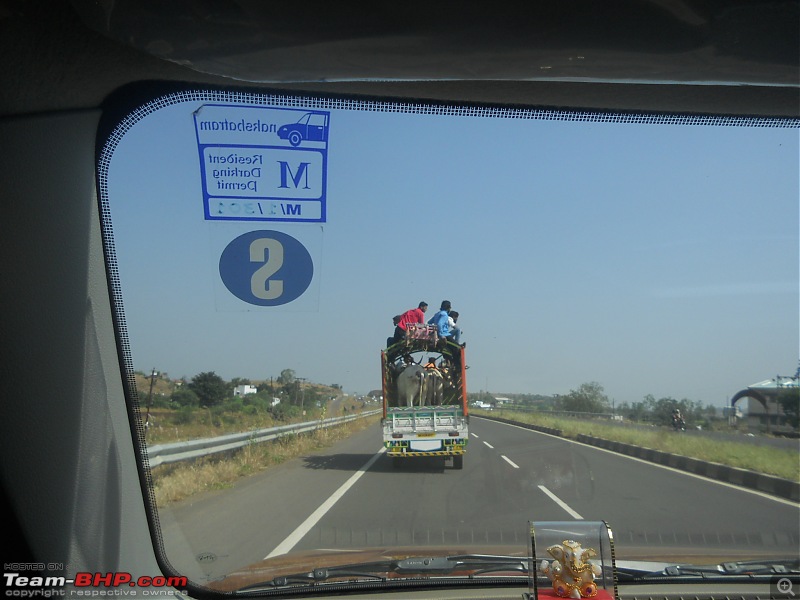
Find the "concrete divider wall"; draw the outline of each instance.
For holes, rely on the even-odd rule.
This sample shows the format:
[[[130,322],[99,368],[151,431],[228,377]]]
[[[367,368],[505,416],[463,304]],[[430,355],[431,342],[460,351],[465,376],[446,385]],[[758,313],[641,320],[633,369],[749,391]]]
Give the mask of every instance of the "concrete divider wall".
[[[684,456],[587,435],[579,434],[575,439],[579,442],[670,467],[731,484],[759,491],[800,503],[800,483],[774,476]],[[561,430],[524,423],[505,418],[480,415],[473,415],[478,417],[514,425],[552,435],[563,437]]]

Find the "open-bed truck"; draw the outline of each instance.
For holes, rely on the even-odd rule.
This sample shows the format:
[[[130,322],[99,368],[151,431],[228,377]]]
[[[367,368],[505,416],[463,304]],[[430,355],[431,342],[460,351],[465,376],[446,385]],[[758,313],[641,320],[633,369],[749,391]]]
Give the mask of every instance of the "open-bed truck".
[[[467,401],[465,347],[437,337],[435,327],[422,325],[410,328],[406,338],[389,346],[381,352],[383,407],[382,429],[384,445],[396,468],[408,458],[439,456],[452,463],[453,468],[462,470],[468,439],[468,406]],[[409,391],[408,381],[414,381],[414,387]],[[423,368],[426,363],[432,368]],[[433,369],[431,363],[438,365]]]

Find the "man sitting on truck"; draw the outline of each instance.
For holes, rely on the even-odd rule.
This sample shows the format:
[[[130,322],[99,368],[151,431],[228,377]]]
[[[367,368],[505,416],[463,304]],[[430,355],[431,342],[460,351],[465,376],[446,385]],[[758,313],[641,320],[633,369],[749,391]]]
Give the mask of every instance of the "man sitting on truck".
[[[411,309],[400,315],[396,325],[393,340],[393,344],[402,340],[406,337],[407,328],[409,324],[417,323],[422,324],[424,323],[424,313],[426,312],[428,305],[425,301],[421,301],[416,309]]]
[[[448,317],[448,323],[452,338],[451,339],[457,344],[461,344],[460,339],[461,333],[461,329],[457,325],[459,314],[457,311],[451,310]]]
[[[436,325],[438,333],[440,339],[452,339],[452,334],[449,323],[449,315],[451,308],[451,303],[447,300],[442,301],[440,310],[428,321],[428,324]]]

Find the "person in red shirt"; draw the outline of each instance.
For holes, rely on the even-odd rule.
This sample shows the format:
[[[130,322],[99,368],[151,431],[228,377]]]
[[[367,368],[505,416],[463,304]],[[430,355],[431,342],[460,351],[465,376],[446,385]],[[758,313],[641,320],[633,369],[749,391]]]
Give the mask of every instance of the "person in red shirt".
[[[414,309],[411,309],[402,314],[396,324],[395,331],[393,339],[395,343],[405,338],[408,324],[415,323],[425,324],[424,315],[427,309],[428,305],[425,301],[419,303],[418,307]]]

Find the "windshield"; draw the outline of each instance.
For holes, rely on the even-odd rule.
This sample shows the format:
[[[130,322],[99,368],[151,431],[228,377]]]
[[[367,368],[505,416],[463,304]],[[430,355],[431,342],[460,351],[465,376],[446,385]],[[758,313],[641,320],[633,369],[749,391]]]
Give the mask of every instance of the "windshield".
[[[776,436],[797,428],[798,292],[798,136],[796,122],[647,115],[616,115],[295,98],[193,91],[157,99],[120,122],[103,149],[100,168],[105,238],[130,399],[139,423],[154,521],[165,562],[203,586],[272,558],[295,572],[381,556],[484,554],[527,556],[529,521],[605,520],[613,530],[616,558],[698,563],[798,556],[800,521],[792,490],[798,481],[798,439]],[[667,454],[717,465],[705,470]],[[758,473],[771,476],[767,483],[747,485]],[[204,440],[195,448],[176,447],[189,440]]]

